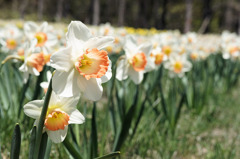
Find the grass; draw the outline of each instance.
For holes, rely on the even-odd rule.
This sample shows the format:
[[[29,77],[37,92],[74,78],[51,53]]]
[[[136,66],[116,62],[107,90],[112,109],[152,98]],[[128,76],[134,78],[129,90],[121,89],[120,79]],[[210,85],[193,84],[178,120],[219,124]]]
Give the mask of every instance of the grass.
[[[211,99],[205,107],[202,113],[199,115],[189,112],[186,108],[183,111],[176,129],[176,133],[173,137],[171,134],[164,130],[164,125],[160,125],[158,118],[153,113],[149,111],[149,115],[145,115],[142,120],[134,140],[129,146],[129,142],[124,146],[126,158],[152,158],[157,159],[161,158],[166,159],[170,158],[177,159],[211,159],[240,158],[240,150],[239,146],[240,142],[239,135],[240,129],[239,125],[240,121],[240,115],[239,113],[240,109],[239,105],[240,101],[239,94],[239,86],[229,92],[220,94]]]

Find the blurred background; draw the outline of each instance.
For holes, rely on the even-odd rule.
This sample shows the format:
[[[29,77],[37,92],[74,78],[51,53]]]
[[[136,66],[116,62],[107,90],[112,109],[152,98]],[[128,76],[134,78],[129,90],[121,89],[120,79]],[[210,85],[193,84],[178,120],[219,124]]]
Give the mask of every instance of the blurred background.
[[[129,26],[139,28],[153,28],[166,30],[173,29],[178,29],[182,32],[194,31],[200,33],[219,33],[224,30],[228,30],[240,33],[240,0],[20,0],[0,0],[0,19],[18,19],[31,20],[59,22],[60,21],[69,23],[70,20],[80,20],[87,24],[91,24],[96,25],[102,23],[110,22],[114,26]]]

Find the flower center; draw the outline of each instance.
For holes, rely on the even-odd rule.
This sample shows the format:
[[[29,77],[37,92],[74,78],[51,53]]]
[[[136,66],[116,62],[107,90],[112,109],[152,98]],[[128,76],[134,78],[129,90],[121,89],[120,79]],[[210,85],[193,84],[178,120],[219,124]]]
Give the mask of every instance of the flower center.
[[[109,64],[109,61],[107,52],[103,50],[99,51],[99,50],[95,48],[91,50],[87,49],[85,53],[81,56],[78,59],[75,63],[75,67],[79,73],[85,77],[88,81],[91,78],[101,78],[107,72]]]
[[[159,53],[155,55],[155,64],[158,65],[162,63],[164,56],[164,54],[163,53]]]
[[[145,55],[142,51],[142,53],[138,53],[134,55],[131,61],[131,63],[135,71],[140,72],[138,71],[142,71],[144,70],[147,63],[147,60]]]
[[[24,49],[18,49],[17,54],[20,56],[24,56]]]
[[[7,47],[12,50],[16,48],[17,44],[16,40],[12,39],[9,39],[5,42],[7,42]]]
[[[52,131],[56,131],[61,129],[64,130],[65,126],[69,125],[68,124],[68,123],[70,116],[63,111],[56,109],[49,113],[48,114],[45,120],[44,124],[47,129]]]
[[[230,54],[234,54],[235,53],[239,50],[238,49],[237,47],[233,47],[229,49]]]
[[[198,54],[196,53],[191,53],[190,57],[191,57],[192,60],[196,60],[198,58]]]
[[[109,28],[105,28],[104,33],[105,36],[109,34],[110,29]]]
[[[44,45],[47,40],[48,39],[46,34],[42,32],[39,32],[35,34],[35,37],[37,40],[38,41],[36,46],[39,46],[40,47]]]
[[[163,51],[168,57],[170,55],[172,51],[171,47],[167,46],[163,47]]]
[[[178,61],[176,63],[175,61],[174,68],[174,72],[176,73],[180,73],[182,70],[183,65],[182,62]]]
[[[35,70],[36,68],[38,72],[41,72],[43,69],[44,64],[45,66],[44,55],[41,51],[41,53],[35,53],[30,55],[27,59],[27,65],[35,68]]]

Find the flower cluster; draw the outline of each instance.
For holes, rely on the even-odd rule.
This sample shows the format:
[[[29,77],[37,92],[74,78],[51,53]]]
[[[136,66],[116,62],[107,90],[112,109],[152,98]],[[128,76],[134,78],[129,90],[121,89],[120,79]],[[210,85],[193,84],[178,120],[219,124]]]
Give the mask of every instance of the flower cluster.
[[[52,27],[45,22],[39,26],[33,22],[26,22],[23,27],[23,31],[26,36],[22,40],[22,45],[19,45],[19,31],[16,27],[14,28],[6,34],[5,39],[1,39],[2,43],[11,56],[24,62],[19,69],[20,71],[24,72],[24,82],[28,81],[27,80],[30,73],[38,77],[47,63],[50,67],[55,68],[55,72],[53,76],[48,71],[48,81],[40,83],[46,93],[49,86],[52,87],[53,91],[51,95],[44,123],[43,130],[47,132],[49,138],[55,143],[62,142],[66,136],[69,124],[81,124],[86,120],[77,108],[77,104],[79,101],[81,95],[89,100],[96,101],[100,99],[103,91],[102,84],[108,81],[112,77],[111,66],[111,62],[108,56],[108,52],[102,49],[109,46],[114,42],[114,38],[110,36],[93,36],[91,32],[86,25],[79,21],[72,21],[69,26],[66,36],[66,42],[61,45],[56,45],[62,41]],[[43,107],[44,100],[34,100],[24,105],[24,111],[26,115],[35,119],[35,125],[38,125]],[[52,81],[52,85],[48,86],[51,79]]]
[[[50,80],[52,80],[52,86],[53,90],[44,124],[44,129],[55,143],[62,142],[66,136],[68,124],[74,123],[79,124],[84,123],[84,116],[78,111],[76,106],[80,97],[93,101],[97,101],[101,99],[103,91],[102,84],[110,80],[112,76],[112,72],[111,68],[112,64],[108,55],[116,53],[121,55],[116,63],[116,77],[119,81],[126,80],[128,77],[137,85],[143,81],[145,73],[156,70],[161,66],[168,71],[169,77],[176,78],[182,78],[186,73],[190,71],[194,62],[205,59],[212,53],[219,52],[221,47],[222,54],[224,59],[237,59],[240,54],[240,49],[239,45],[240,39],[237,35],[227,32],[223,32],[221,38],[211,35],[202,36],[195,33],[189,33],[182,35],[177,31],[171,31],[161,32],[154,29],[147,30],[143,29],[123,28],[114,28],[108,23],[97,26],[88,27],[80,21],[73,21],[69,24],[65,38],[63,29],[58,30],[51,26],[46,21],[40,25],[33,22],[27,22],[23,24],[22,28],[10,25],[0,29],[0,37],[1,50],[10,56],[23,62],[19,69],[24,73],[24,82],[27,82],[29,74],[37,76],[44,70],[45,64],[55,69],[54,76],[49,71],[47,74],[48,81],[40,83],[46,94]],[[37,100],[27,103],[24,107],[24,112],[29,116],[36,119],[36,124],[39,119],[43,105],[43,100]]]

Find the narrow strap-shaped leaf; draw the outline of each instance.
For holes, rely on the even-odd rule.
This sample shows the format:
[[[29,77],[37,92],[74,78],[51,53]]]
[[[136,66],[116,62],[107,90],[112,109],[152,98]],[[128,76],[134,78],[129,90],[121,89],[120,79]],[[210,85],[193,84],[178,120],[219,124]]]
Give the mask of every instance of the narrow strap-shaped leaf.
[[[91,145],[90,149],[91,147],[90,152],[90,159],[94,158],[98,156],[98,147],[97,132],[96,116],[96,102],[94,102],[93,107],[92,113],[92,117],[91,128],[92,126],[91,133],[91,139],[90,143]]]
[[[0,144],[0,159],[2,159],[1,152],[1,141]]]
[[[116,118],[114,108],[114,97],[113,99],[114,88],[116,79],[115,75],[116,77],[116,67],[114,64],[113,68],[113,72],[112,79],[110,84],[111,84],[109,97],[108,100],[108,106],[111,117],[112,126],[114,131],[114,134],[116,134],[116,128],[117,130],[116,126],[117,128],[116,123]]]
[[[43,80],[43,76],[45,73],[46,67],[45,65],[42,71],[41,70],[39,77],[38,75],[37,80],[35,86],[34,94],[32,98],[32,100],[34,100],[38,99],[38,97],[40,94],[42,89],[41,88],[40,84]]]
[[[44,159],[49,159],[50,154],[51,150],[52,142],[48,137],[47,144],[47,145],[45,153]]]
[[[120,151],[118,151],[111,153],[97,158],[94,159],[110,159],[115,158],[120,156]]]
[[[120,149],[122,145],[126,139],[131,125],[132,121],[133,118],[135,113],[136,107],[138,101],[139,93],[139,85],[137,85],[136,93],[135,94],[134,101],[128,111],[125,117],[120,130],[119,130],[114,142],[113,151],[117,151],[120,150]]]
[[[40,146],[38,159],[44,159],[45,154],[47,146],[48,136],[46,132],[44,133],[43,133]]]
[[[186,102],[186,95],[185,91],[182,95],[181,99],[178,106],[177,110],[175,114],[175,118],[174,125],[176,126],[178,119],[179,119],[181,110],[184,103],[185,100]]]
[[[33,159],[34,154],[34,150],[36,139],[36,126],[34,126],[32,130],[31,135],[29,147],[29,159]]]
[[[18,159],[20,154],[21,138],[21,133],[19,124],[17,123],[15,127],[14,132],[12,137],[11,148],[10,158],[13,159]]]
[[[43,130],[45,117],[48,109],[48,106],[50,99],[52,91],[52,78],[49,84],[47,92],[45,97],[43,106],[40,117],[39,122],[37,127],[36,142],[34,152],[34,159],[37,159],[38,158],[39,150],[41,142],[42,132]]]
[[[31,78],[31,75],[29,75],[27,82],[28,83],[25,83],[22,89],[21,94],[20,100],[19,102],[18,115],[18,119],[20,117],[22,108],[23,107],[23,103],[25,98],[25,94],[29,86]]]
[[[82,159],[81,155],[80,154],[76,149],[70,142],[68,138],[68,135],[63,142],[63,143],[65,147],[69,152],[75,159]]]

